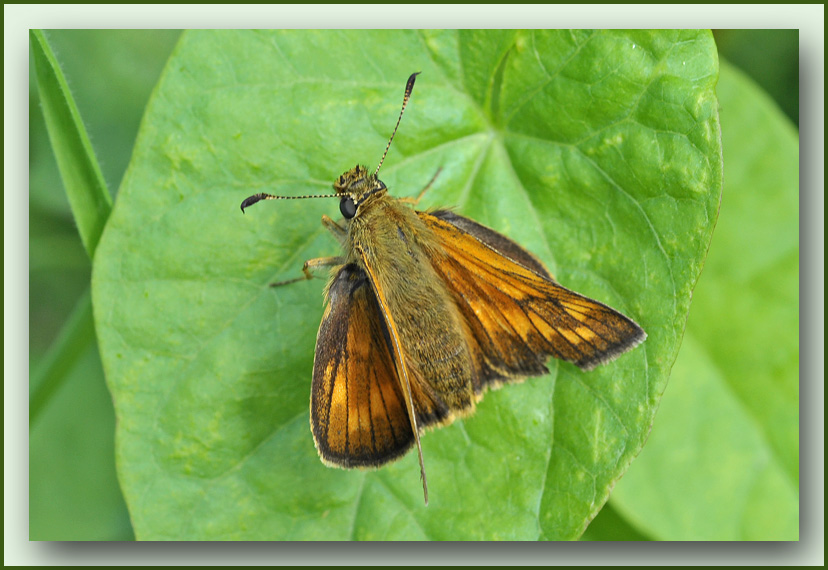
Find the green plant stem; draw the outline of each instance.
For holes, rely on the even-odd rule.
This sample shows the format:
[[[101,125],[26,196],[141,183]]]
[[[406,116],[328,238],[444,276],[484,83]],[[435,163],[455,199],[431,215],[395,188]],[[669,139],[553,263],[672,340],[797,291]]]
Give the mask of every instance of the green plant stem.
[[[82,353],[95,341],[95,337],[90,290],[88,288],[79,299],[72,313],[49,350],[32,375],[30,381],[35,388],[30,397],[29,410],[29,425],[32,426],[50,401],[53,395],[68,377],[68,373],[73,367]]]
[[[79,112],[58,62],[43,32],[39,30],[32,30],[30,34],[40,99],[51,144],[79,233],[90,260],[93,256],[112,206],[112,200]]]
[[[43,32],[39,30],[30,30],[30,37],[40,99],[51,144],[79,234],[88,255],[92,259],[112,207],[112,200],[76,104],[57,60]],[[63,384],[78,357],[95,338],[90,289],[88,289],[78,301],[72,314],[31,380],[34,390],[30,399],[30,426],[34,423],[59,386]]]

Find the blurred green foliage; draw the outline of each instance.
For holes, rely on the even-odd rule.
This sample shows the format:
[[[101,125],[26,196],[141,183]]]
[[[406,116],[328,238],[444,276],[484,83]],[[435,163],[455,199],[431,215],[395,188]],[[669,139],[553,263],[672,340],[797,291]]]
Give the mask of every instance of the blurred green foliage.
[[[127,514],[114,471],[114,413],[106,388],[96,347],[91,346],[75,366],[30,433],[30,540],[124,540],[133,537]],[[146,102],[178,37],[178,31],[94,30],[53,31],[47,34],[70,85],[89,132],[111,192],[115,194],[126,167]],[[29,321],[30,370],[34,370],[89,284],[91,266],[76,231],[44,128],[34,76],[30,71],[30,148],[29,233],[30,260]],[[715,32],[721,56],[737,64],[765,88],[798,126],[798,32],[786,30],[724,30]],[[589,527],[585,538],[603,540],[659,538],[634,529],[612,505],[612,501]]]
[[[765,30],[733,29],[713,30],[720,57],[743,71],[761,87],[771,97],[798,129],[799,126],[799,29],[771,29]]]
[[[116,478],[114,460],[114,415],[96,345],[89,344],[30,431],[29,496],[29,536],[31,540],[128,540],[134,536]],[[53,31],[46,33],[65,74],[90,136],[111,193],[115,193],[128,163],[144,107],[180,32],[172,31],[102,30]],[[29,365],[34,372],[79,301],[89,288],[91,264],[78,235],[45,128],[32,62],[30,57],[30,96],[29,285]],[[30,384],[30,393],[38,387]]]

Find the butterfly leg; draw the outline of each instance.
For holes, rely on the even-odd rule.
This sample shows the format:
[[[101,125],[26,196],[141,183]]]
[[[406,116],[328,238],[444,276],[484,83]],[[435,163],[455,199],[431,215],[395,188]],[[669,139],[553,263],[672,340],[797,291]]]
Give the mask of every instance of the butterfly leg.
[[[413,205],[417,205],[422,198],[426,192],[433,184],[441,172],[443,168],[441,165],[435,173],[432,178],[416,198],[406,197],[399,198],[399,201],[405,203],[409,203]]]
[[[270,284],[271,287],[281,286],[294,283],[300,281],[312,279],[314,277],[312,271],[325,267],[330,267],[344,264],[344,258],[338,257],[327,257],[310,259],[305,262],[303,266],[303,276],[296,278],[275,283]],[[331,232],[341,245],[347,238],[347,230],[340,225],[327,215],[322,215],[322,225]]]
[[[281,286],[291,284],[300,281],[311,280],[314,276],[312,272],[324,267],[330,267],[344,264],[344,258],[336,256],[338,257],[331,257],[315,258],[305,261],[303,265],[303,276],[296,278],[269,284],[273,287]]]
[[[347,230],[340,225],[327,215],[322,215],[322,223],[328,231],[330,231],[339,242],[341,245],[344,244],[347,238]]]

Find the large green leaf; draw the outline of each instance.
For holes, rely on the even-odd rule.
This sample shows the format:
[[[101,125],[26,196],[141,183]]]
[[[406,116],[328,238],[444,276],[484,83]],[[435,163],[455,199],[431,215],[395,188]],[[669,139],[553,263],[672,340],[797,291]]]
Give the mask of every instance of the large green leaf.
[[[719,88],[726,183],[721,216],[702,278],[694,295],[687,334],[647,448],[613,493],[612,504],[641,530],[656,538],[670,540],[798,540],[799,507],[798,366],[799,233],[798,134],[791,123],[762,91],[733,68],[723,64]]]
[[[643,445],[680,342],[690,300],[715,223],[721,187],[720,139],[714,87],[718,69],[714,43],[708,32],[453,32],[351,31],[187,32],[179,45],[148,108],[132,160],[97,255],[93,275],[93,301],[104,366],[116,406],[119,474],[138,539],[576,539],[607,498],[609,491]],[[330,191],[331,181],[358,162],[373,165],[379,159],[398,113],[405,78],[413,71],[423,71],[381,175],[395,196],[414,196],[443,167],[423,206],[447,205],[514,238],[540,257],[563,284],[612,305],[637,320],[650,335],[644,346],[589,374],[553,360],[550,375],[487,394],[474,416],[422,438],[432,500],[424,507],[415,454],[375,472],[331,470],[319,462],[308,427],[308,400],[315,334],[323,310],[321,279],[273,289],[267,284],[300,275],[302,260],[337,253],[336,242],[318,225],[321,214],[337,214],[336,201],[263,203],[241,216],[240,200],[261,190],[290,196]]]

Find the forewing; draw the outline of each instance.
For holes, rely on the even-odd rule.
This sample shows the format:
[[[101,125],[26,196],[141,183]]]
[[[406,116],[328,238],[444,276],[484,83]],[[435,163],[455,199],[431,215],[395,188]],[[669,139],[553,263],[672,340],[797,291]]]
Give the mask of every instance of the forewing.
[[[436,236],[441,246],[429,253],[432,264],[448,286],[474,337],[480,389],[493,382],[506,381],[545,372],[545,362],[549,355],[571,362],[586,370],[612,359],[641,342],[647,336],[635,322],[610,307],[562,287],[554,281],[536,258],[507,238],[470,220],[445,211],[431,213],[417,212]]]
[[[536,257],[513,241],[499,233],[475,221],[457,214],[450,210],[439,210],[430,212],[430,215],[450,223],[465,233],[471,235],[492,249],[542,276],[554,279],[542,263]]]
[[[343,467],[377,467],[402,456],[414,443],[413,433],[376,299],[364,271],[354,264],[342,266],[333,280],[328,290],[328,304],[318,333],[311,394],[311,427],[318,452],[325,463]]]

